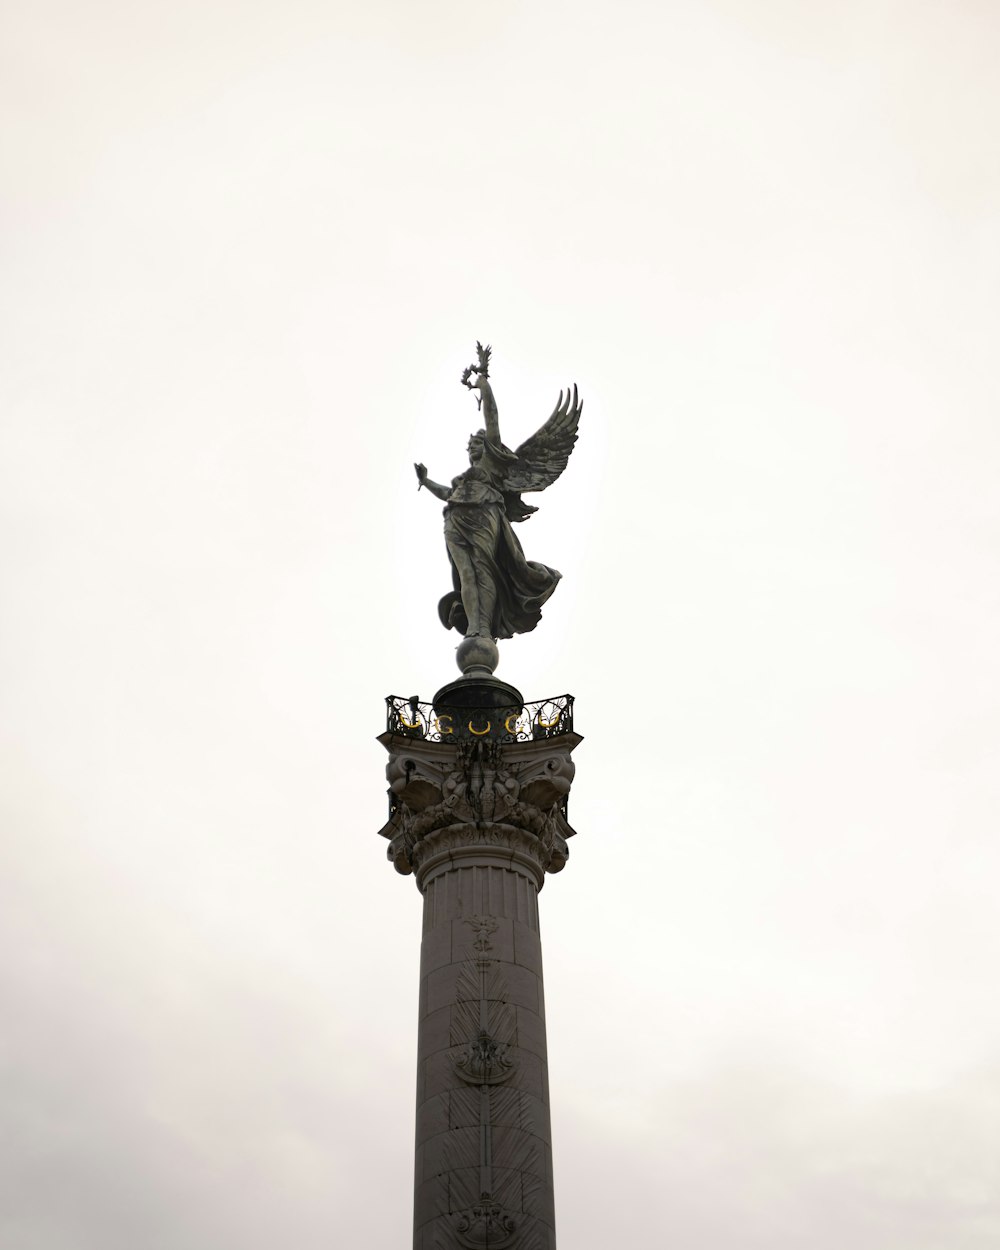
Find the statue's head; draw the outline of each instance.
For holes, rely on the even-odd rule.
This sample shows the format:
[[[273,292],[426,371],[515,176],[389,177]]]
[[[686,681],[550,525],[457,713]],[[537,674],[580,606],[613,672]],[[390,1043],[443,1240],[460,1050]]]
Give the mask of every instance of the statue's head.
[[[470,437],[468,448],[470,463],[475,464],[481,459],[485,451],[486,433],[485,429],[481,429]]]

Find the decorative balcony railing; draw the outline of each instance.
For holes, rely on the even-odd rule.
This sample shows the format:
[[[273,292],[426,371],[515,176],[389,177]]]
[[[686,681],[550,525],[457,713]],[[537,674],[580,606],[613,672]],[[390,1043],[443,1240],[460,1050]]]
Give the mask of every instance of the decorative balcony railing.
[[[444,743],[466,740],[485,739],[502,743],[525,742],[554,737],[573,731],[573,695],[564,695],[518,706],[470,707],[423,703],[418,700],[392,696],[386,697],[387,719],[387,732],[394,735]]]

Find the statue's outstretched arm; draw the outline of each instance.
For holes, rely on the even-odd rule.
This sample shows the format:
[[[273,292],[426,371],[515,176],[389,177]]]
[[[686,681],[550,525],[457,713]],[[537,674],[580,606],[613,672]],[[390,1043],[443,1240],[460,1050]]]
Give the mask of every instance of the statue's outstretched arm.
[[[485,348],[477,341],[477,349],[478,363],[467,367],[463,372],[461,381],[467,388],[479,391],[479,404],[484,416],[487,440],[498,447],[503,444],[500,435],[497,405],[488,378],[491,348],[488,344]],[[474,383],[470,380],[474,375],[476,379]]]
[[[414,466],[418,479],[418,490],[422,487],[426,487],[432,494],[443,501],[447,501],[451,493],[451,487],[435,482],[428,477],[426,466],[421,463]]]
[[[502,442],[500,434],[498,412],[496,402],[490,384],[485,375],[480,375],[477,381],[477,387],[480,393],[482,408],[485,424],[487,440],[495,445],[500,446]]]

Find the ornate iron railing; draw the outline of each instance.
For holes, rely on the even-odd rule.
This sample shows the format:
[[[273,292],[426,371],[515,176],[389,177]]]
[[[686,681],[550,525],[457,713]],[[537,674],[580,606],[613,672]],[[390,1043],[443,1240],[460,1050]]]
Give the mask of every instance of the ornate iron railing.
[[[453,742],[460,739],[488,739],[495,742],[523,742],[549,738],[570,732],[573,728],[573,695],[565,695],[516,706],[482,708],[435,705],[395,696],[386,697],[387,731],[394,735],[421,739],[431,742]]]

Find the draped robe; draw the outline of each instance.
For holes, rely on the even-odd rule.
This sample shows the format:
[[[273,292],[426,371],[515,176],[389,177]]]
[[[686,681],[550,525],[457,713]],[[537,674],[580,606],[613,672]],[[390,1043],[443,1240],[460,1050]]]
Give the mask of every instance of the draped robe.
[[[443,624],[465,634],[469,622],[462,601],[462,583],[453,553],[457,550],[468,555],[481,596],[492,587],[496,592],[489,633],[496,640],[533,630],[540,619],[542,606],[552,594],[561,575],[558,571],[536,561],[527,561],[507,511],[521,521],[536,509],[523,506],[518,495],[505,486],[504,469],[517,458],[502,445],[486,439],[482,456],[454,480],[444,511],[444,533],[451,565],[454,590],[441,599],[438,610]]]

